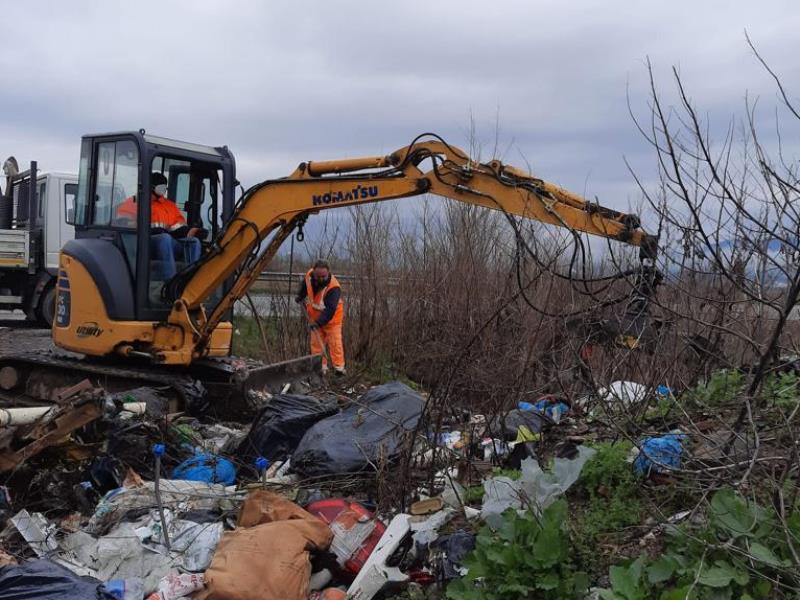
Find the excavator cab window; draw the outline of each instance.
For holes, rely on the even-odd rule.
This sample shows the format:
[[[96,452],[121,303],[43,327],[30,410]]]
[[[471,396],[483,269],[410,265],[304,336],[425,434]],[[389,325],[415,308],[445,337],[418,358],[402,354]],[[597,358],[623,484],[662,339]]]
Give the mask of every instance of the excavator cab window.
[[[213,147],[155,136],[142,130],[88,135],[82,139],[78,187],[74,205],[75,240],[69,243],[71,252],[90,272],[109,318],[113,320],[157,321],[166,318],[172,305],[162,298],[163,285],[206,250],[233,212],[235,171],[235,160],[226,147]],[[167,265],[153,244],[154,224],[166,214],[154,209],[151,194],[154,185],[153,172],[167,179],[166,197],[176,203],[168,212],[174,218],[177,210],[187,226],[179,231],[161,228],[171,246],[171,237],[185,238],[190,228],[196,228],[200,234],[191,244],[200,246],[201,252],[183,254],[182,242],[178,251],[165,255],[174,261]],[[220,290],[206,300],[215,305],[221,296]]]
[[[210,243],[221,225],[217,216],[221,214],[218,198],[218,183],[222,175],[217,166],[201,161],[195,161],[157,155],[151,162],[151,173],[159,173],[167,179],[166,199],[174,203],[186,225],[181,230],[164,232],[163,226],[153,230],[150,247],[149,289],[148,298],[152,308],[166,308],[170,305],[161,294],[164,283],[187,267],[201,256],[204,248]],[[167,224],[167,229],[176,226],[171,220]],[[155,217],[151,213],[151,222],[155,226]]]

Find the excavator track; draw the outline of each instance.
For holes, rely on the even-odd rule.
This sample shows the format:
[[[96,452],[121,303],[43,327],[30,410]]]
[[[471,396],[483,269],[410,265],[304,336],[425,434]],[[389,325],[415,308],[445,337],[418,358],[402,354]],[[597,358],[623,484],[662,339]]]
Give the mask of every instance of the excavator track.
[[[315,384],[320,370],[320,356],[308,356],[273,364],[266,364],[248,359],[232,357],[201,360],[189,367],[170,367],[93,358],[57,349],[48,349],[13,353],[5,352],[0,358],[0,388],[5,399],[13,398],[20,404],[57,401],[59,392],[86,379],[113,394],[147,386],[157,389],[169,399],[171,409],[230,420],[245,418],[258,407],[248,397],[249,390],[259,390],[272,393],[280,392],[288,383],[295,386]]]

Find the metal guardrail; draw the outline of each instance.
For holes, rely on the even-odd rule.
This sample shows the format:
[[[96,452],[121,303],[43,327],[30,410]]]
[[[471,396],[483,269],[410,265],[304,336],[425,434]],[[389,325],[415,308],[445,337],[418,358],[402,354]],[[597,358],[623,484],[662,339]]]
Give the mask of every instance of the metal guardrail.
[[[298,272],[294,273],[271,271],[263,271],[257,279],[257,282],[264,283],[282,283],[287,285],[297,283],[305,276],[305,272]],[[336,273],[336,278],[343,283],[358,283],[370,280],[370,277]],[[386,278],[382,277],[379,279],[384,283],[392,285],[400,284],[401,278],[395,277],[390,277]]]

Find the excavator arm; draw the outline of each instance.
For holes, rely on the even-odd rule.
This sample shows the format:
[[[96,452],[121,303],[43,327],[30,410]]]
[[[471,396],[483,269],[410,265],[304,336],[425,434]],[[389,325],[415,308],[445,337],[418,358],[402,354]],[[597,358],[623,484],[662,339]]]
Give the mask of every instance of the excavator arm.
[[[159,348],[155,343],[150,352],[164,362],[187,362],[208,355],[212,334],[233,304],[243,296],[297,225],[314,213],[329,209],[432,194],[475,205],[640,247],[640,258],[650,270],[656,249],[656,239],[641,229],[638,217],[600,206],[497,160],[481,163],[471,160],[467,154],[436,137],[427,134],[389,155],[332,161],[302,163],[289,177],[265,181],[249,189],[242,197],[232,218],[217,238],[211,252],[172,280],[164,290],[174,303],[166,326],[182,331],[181,343],[177,344],[174,336],[155,336],[169,341]],[[226,280],[232,276],[235,282],[216,307],[207,314],[202,303]]]

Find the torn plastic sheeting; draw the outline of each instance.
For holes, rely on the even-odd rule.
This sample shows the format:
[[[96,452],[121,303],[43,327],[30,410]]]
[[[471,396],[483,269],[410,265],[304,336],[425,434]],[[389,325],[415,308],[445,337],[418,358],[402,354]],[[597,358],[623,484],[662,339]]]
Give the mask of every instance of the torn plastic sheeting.
[[[44,557],[50,554],[59,547],[55,538],[56,532],[56,527],[52,524],[40,513],[35,512],[31,514],[27,510],[23,509],[11,518],[10,521],[36,554],[38,557]]]
[[[151,509],[156,505],[154,483],[150,481],[138,487],[120,488],[107,493],[97,506],[86,528],[87,532],[97,535],[105,534],[114,524],[120,522],[128,513],[140,514]],[[187,511],[192,510],[218,510],[223,507],[231,508],[231,492],[223,485],[181,480],[160,480],[160,492],[163,504],[167,508],[175,509],[179,506]]]
[[[543,471],[536,460],[528,458],[521,462],[521,477],[516,481],[504,476],[486,478],[484,482],[485,492],[480,516],[493,528],[497,528],[502,522],[501,514],[509,508],[521,510],[530,505],[535,510],[540,511],[547,507],[575,483],[584,465],[597,451],[581,445],[577,450],[579,455],[573,459],[555,458],[552,470],[548,472]]]
[[[410,431],[415,429],[421,416],[424,404],[423,398],[407,386],[399,382],[391,382],[371,389],[361,397],[359,402],[338,414],[319,421],[306,432],[292,457],[292,469],[304,476],[320,476],[359,471],[387,460],[391,462],[399,456],[403,444]]]
[[[425,517],[411,517],[410,522],[410,528],[413,533],[412,537],[415,544],[428,545],[438,538],[438,530],[453,518],[457,512],[449,507]]]
[[[222,533],[223,523],[196,523],[172,518],[171,512],[167,510],[171,547],[169,552],[163,544],[160,520],[154,512],[132,523],[122,523],[103,537],[95,538],[81,531],[69,535],[61,542],[62,551],[59,557],[60,562],[75,572],[85,568],[103,580],[127,580],[138,578],[143,580],[144,593],[150,593],[156,590],[160,580],[178,567],[186,571],[197,572],[204,571],[210,564]]]
[[[62,551],[59,555],[60,562],[74,572],[79,573],[86,569],[94,571],[99,579],[106,581],[121,579],[142,578],[144,586],[144,593],[148,594],[155,591],[160,580],[170,572],[175,566],[173,558],[159,553],[143,545],[136,531],[146,525],[150,518],[149,516],[132,523],[122,523],[111,530],[107,536],[95,538],[81,530],[69,535],[61,542]]]
[[[160,520],[153,518],[152,530],[156,533],[154,544],[154,549],[160,553],[165,555],[169,553],[176,557],[175,564],[179,565],[185,570],[191,572],[201,572],[208,568],[218,545],[223,531],[223,526],[222,522],[206,523],[197,523],[185,520],[175,519],[168,522],[168,527],[170,543],[170,551],[164,546],[163,532],[160,524]]]
[[[306,395],[280,394],[272,397],[268,405],[262,408],[254,420],[246,437],[239,446],[237,455],[243,462],[250,463],[258,456],[262,456],[273,462],[286,459],[297,447],[306,431],[317,422],[338,412],[339,408],[335,399],[321,399]]]
[[[612,382],[607,388],[601,388],[598,392],[599,397],[609,403],[620,402],[626,407],[641,402],[646,398],[648,391],[647,386],[634,382],[621,380]]]
[[[7,566],[0,569],[0,599],[9,600],[115,600],[114,596],[108,593],[100,581],[80,578],[65,568],[46,559],[40,559],[19,564]]]
[[[279,495],[262,492],[249,495],[245,500],[242,514],[278,519],[259,523],[251,527],[238,527],[233,531],[224,533],[211,564],[205,574],[206,588],[195,595],[194,600],[308,600],[311,569],[309,555],[311,551],[328,549],[333,536],[328,526],[317,518]],[[271,510],[263,510],[268,501]],[[258,506],[250,507],[254,500]]]
[[[682,441],[687,437],[683,434],[667,434],[663,436],[647,438],[642,442],[639,453],[634,462],[634,471],[639,475],[647,475],[654,473],[667,472],[671,470],[680,468],[683,451]]]
[[[177,465],[171,475],[173,480],[195,481],[209,483],[217,483],[231,486],[236,480],[236,467],[228,460],[216,455],[207,453],[199,453]]]

